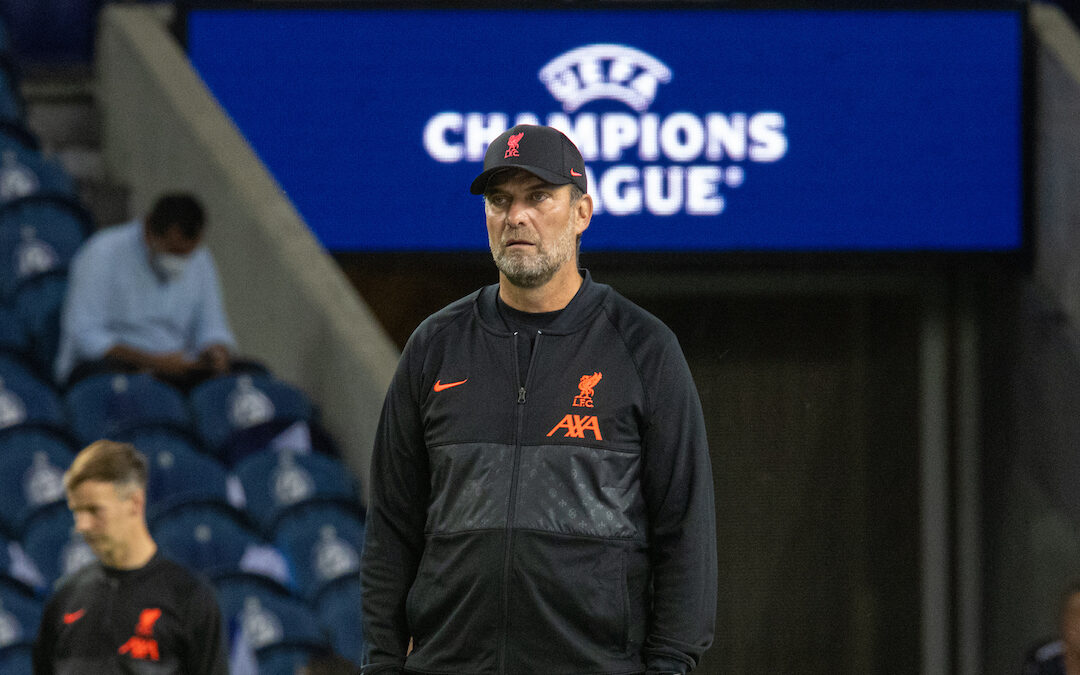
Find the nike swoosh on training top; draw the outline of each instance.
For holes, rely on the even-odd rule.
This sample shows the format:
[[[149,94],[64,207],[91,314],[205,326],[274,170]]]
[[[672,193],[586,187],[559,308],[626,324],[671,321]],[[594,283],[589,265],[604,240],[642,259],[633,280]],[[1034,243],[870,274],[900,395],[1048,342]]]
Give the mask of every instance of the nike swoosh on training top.
[[[442,384],[440,380],[438,380],[434,383],[433,390],[436,392],[440,392],[447,389],[461,385],[467,382],[468,378],[457,382]]]
[[[63,622],[66,624],[71,624],[77,621],[82,618],[85,613],[85,609],[81,609],[74,612],[69,613],[65,613],[63,617]]]

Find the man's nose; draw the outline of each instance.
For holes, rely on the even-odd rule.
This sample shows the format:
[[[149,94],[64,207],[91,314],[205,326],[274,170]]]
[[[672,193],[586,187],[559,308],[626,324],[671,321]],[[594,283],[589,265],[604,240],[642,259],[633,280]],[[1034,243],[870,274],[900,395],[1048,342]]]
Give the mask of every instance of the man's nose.
[[[527,221],[527,207],[524,200],[513,200],[507,210],[507,223],[512,226],[519,226],[524,225]]]

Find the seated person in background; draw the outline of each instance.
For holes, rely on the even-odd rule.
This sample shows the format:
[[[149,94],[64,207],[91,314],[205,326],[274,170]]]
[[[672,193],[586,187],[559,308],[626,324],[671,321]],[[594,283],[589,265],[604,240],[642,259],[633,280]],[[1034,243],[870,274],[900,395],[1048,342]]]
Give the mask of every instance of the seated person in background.
[[[84,243],[70,265],[67,295],[61,315],[61,338],[54,372],[59,385],[69,384],[97,372],[133,372],[146,371],[180,386],[189,386],[208,376],[228,371],[235,342],[224,314],[216,269],[209,252],[201,245],[204,229],[204,212],[198,201],[190,194],[169,194],[159,198],[143,221],[136,221],[99,231]]]
[[[1080,579],[1068,585],[1063,593],[1059,608],[1058,621],[1059,639],[1039,644],[1028,653],[1022,675],[1080,675]]]

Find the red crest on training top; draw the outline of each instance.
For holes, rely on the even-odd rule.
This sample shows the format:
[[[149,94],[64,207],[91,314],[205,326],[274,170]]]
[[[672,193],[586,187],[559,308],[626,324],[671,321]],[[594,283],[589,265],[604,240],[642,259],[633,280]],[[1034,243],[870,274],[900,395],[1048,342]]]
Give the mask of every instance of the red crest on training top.
[[[519,144],[524,135],[524,131],[507,137],[507,149],[504,155],[504,158],[515,157],[519,156]]]

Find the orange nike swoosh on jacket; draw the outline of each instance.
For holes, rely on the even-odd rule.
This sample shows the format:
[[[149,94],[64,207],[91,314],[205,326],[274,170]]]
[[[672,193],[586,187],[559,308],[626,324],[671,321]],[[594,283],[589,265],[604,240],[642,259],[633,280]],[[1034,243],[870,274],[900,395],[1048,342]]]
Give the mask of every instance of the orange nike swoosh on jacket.
[[[433,390],[436,392],[440,392],[447,389],[461,385],[467,382],[468,378],[457,382],[442,384],[440,380],[438,380],[434,383]]]

